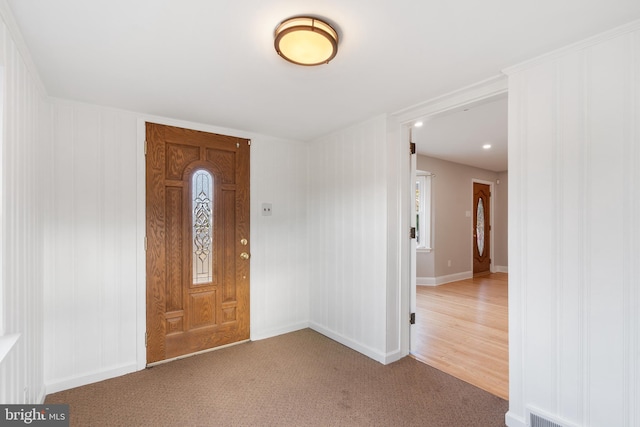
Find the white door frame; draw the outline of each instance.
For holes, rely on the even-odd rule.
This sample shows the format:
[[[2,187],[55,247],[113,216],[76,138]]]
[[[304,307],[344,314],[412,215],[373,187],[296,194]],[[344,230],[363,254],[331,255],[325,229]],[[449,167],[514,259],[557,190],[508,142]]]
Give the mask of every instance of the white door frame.
[[[505,96],[508,88],[508,82],[505,75],[501,74],[496,76],[411,107],[399,111],[390,115],[400,127],[400,144],[407,144],[410,127],[418,120],[427,120],[446,113],[464,109],[466,107],[478,105],[490,102]],[[407,230],[400,230],[400,240],[403,247],[410,251],[410,262],[404,263],[402,267],[409,280],[402,280],[400,294],[405,300],[400,303],[401,308],[406,307],[410,309],[410,313],[401,313],[401,318],[415,312],[416,306],[416,270],[415,241],[409,237]],[[401,342],[401,348],[408,348],[411,354],[416,336],[411,336],[413,329],[409,323],[401,321],[399,335],[402,341],[408,340],[410,342]],[[414,185],[412,178],[415,174],[415,155],[411,162],[403,162],[401,172],[405,178],[401,181]],[[405,200],[400,197],[402,218],[409,218],[413,209],[413,196]],[[401,193],[410,196],[411,192],[407,189],[403,189]]]

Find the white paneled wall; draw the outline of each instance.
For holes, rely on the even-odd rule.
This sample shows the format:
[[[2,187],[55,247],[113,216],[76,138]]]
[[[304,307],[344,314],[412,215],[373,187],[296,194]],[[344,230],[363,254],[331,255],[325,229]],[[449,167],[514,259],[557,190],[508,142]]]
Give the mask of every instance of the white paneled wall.
[[[262,137],[253,137],[251,150],[251,338],[256,340],[307,327],[309,323],[309,271],[307,213],[307,178],[308,174],[307,145]],[[271,216],[262,216],[262,206],[265,202],[272,206]]]
[[[45,375],[48,393],[133,371],[136,367],[136,268],[136,233],[137,221],[136,153],[137,118],[134,114],[62,101],[53,101],[53,178],[52,241],[49,247],[51,278],[45,289]]]
[[[387,144],[386,117],[379,117],[364,123],[320,139],[311,143],[309,153],[309,197],[308,208],[309,250],[311,270],[310,285],[311,327],[379,361],[386,359],[387,240],[387,163],[386,158]]]
[[[53,100],[53,182],[52,239],[49,252],[52,279],[47,282],[45,293],[45,382],[49,393],[134,371],[145,365],[144,343],[140,342],[145,320],[144,261],[140,237],[144,235],[144,159],[140,164],[143,135],[139,133],[140,125],[145,120],[252,139],[251,162],[251,338],[260,339],[309,326],[309,304],[306,213],[307,147],[302,144],[221,128],[182,122],[60,100]],[[269,202],[273,205],[272,217],[260,216],[261,204]]]
[[[635,23],[550,56],[509,70],[509,141],[510,381],[510,408],[507,418],[508,426],[528,426],[528,411],[537,412],[560,424],[570,426],[640,426],[640,211],[640,23]]]
[[[44,399],[43,360],[43,305],[44,259],[43,246],[47,236],[46,214],[49,210],[51,184],[50,151],[50,141],[48,135],[48,107],[45,101],[45,95],[38,78],[26,64],[7,25],[14,25],[9,14],[3,9],[0,24],[0,74],[3,78],[0,90],[3,98],[1,149],[1,201],[0,216],[1,220],[0,239],[2,246],[1,252],[0,303],[0,341],[4,340],[2,335],[20,334],[17,343],[0,363],[0,403],[38,403]]]

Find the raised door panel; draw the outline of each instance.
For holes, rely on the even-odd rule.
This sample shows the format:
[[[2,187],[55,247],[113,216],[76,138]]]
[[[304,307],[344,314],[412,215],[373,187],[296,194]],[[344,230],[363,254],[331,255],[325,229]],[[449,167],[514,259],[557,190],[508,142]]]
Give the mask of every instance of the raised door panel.
[[[147,297],[148,363],[154,362],[242,340],[249,339],[249,141],[238,138],[147,123],[147,234],[148,240],[147,263]]]

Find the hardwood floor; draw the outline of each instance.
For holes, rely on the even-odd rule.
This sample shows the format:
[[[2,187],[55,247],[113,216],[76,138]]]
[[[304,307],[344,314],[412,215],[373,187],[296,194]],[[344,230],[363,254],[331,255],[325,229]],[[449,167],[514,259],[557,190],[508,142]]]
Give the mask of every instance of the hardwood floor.
[[[508,275],[504,273],[494,273],[489,275],[446,284],[435,287],[425,286],[418,286],[416,298],[416,319],[417,339],[412,348],[412,354],[416,359],[498,396],[508,400]]]

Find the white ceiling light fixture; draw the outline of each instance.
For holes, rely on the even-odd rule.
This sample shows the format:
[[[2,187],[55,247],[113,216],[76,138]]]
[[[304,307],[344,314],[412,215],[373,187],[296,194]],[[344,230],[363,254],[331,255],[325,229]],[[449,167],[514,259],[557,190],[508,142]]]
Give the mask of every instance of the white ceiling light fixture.
[[[419,121],[415,122],[414,126],[417,127],[421,127],[423,126],[423,122],[422,121]]]
[[[493,146],[490,144],[485,144],[481,147],[486,150],[487,150],[491,148]]]
[[[295,64],[307,66],[314,66],[328,63],[336,56],[338,48],[338,33],[331,25],[317,18],[306,16],[296,16],[288,19],[284,21],[276,28],[274,45],[277,52],[284,59]]]

